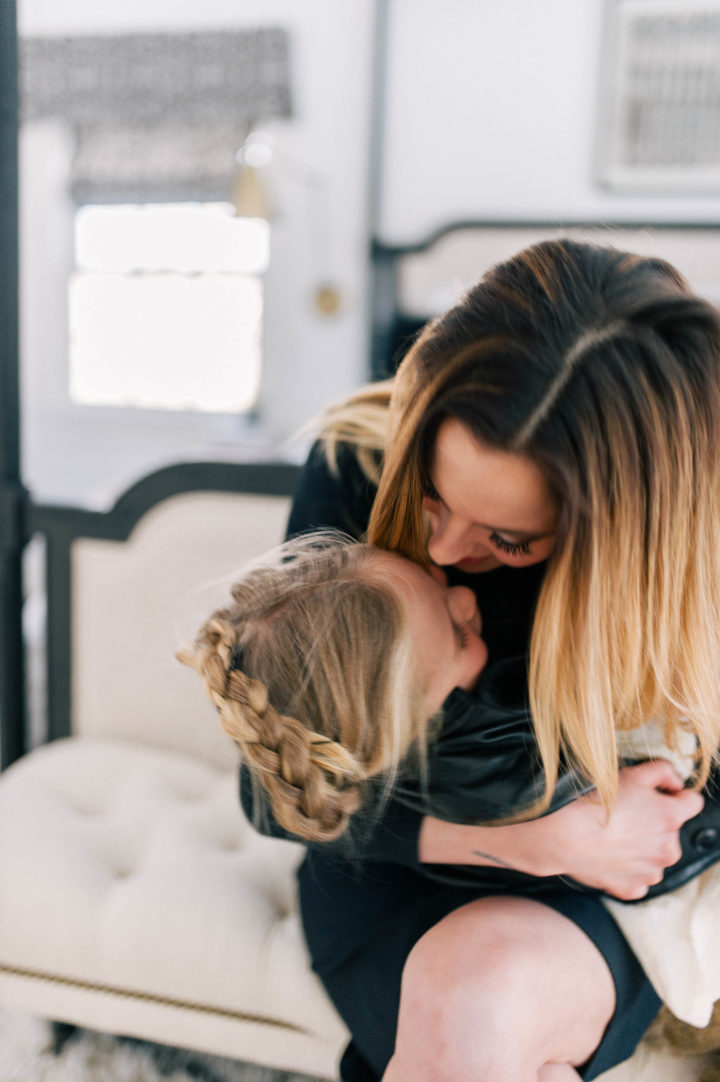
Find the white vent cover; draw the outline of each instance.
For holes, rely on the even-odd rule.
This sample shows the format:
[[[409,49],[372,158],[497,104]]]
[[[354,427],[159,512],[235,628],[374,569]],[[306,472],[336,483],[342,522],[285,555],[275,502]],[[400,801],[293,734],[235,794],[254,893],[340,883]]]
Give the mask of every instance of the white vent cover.
[[[599,180],[613,187],[665,191],[720,191],[720,0],[609,0],[601,62],[601,81],[598,138]]]

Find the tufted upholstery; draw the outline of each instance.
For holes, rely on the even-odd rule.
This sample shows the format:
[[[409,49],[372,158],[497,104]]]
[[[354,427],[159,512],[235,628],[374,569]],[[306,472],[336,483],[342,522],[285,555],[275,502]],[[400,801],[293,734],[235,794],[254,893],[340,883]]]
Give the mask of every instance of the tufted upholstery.
[[[175,660],[175,650],[191,641],[200,624],[216,606],[227,604],[230,585],[239,570],[277,544],[283,536],[289,507],[287,499],[260,495],[199,492],[169,498],[147,512],[124,543],[83,537],[74,542],[72,553],[73,605],[73,730],[79,735],[108,736],[152,746],[174,748],[219,767],[232,767],[236,761],[234,749],[215,720],[198,677]]]
[[[73,544],[73,736],[37,748],[0,775],[0,1004],[86,1026],[204,1050],[278,1068],[334,1078],[346,1032],[309,965],[296,908],[294,872],[303,850],[299,845],[263,838],[245,820],[237,799],[236,751],[219,726],[197,676],[173,658],[214,606],[224,600],[236,569],[277,542],[287,514],[286,498],[202,493],[170,498],[147,513],[126,543],[81,539]]]
[[[264,1019],[266,1030],[242,1056],[264,1062],[331,1075],[344,1032],[316,979],[310,973],[295,906],[293,873],[302,851],[298,845],[263,840],[238,813],[235,777],[178,754],[102,740],[69,738],[40,749],[8,771],[0,788],[0,851],[4,878],[0,899],[0,971],[5,979],[18,974],[57,980],[55,991],[100,987],[157,1006],[201,1005],[209,1019]],[[239,1054],[230,1034],[223,1048],[208,1040],[208,1050]]]

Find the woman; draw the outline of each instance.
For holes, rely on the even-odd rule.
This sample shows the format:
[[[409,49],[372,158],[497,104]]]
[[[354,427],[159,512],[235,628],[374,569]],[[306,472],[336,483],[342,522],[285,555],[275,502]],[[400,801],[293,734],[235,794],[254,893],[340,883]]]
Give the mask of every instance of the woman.
[[[364,839],[363,862],[350,864],[331,846],[312,846],[299,873],[301,912],[313,963],[354,1037],[342,1064],[343,1078],[457,1082],[591,1079],[630,1055],[659,1003],[623,937],[597,900],[556,882],[526,884],[517,874],[567,877],[625,899],[640,898],[679,856],[678,829],[703,803],[663,762],[617,770],[613,732],[660,717],[670,740],[690,723],[698,739],[701,782],[718,745],[720,476],[720,336],[716,311],[692,295],[676,271],[659,261],[563,240],[538,245],[492,270],[452,311],[427,327],[398,371],[393,392],[390,432],[377,495],[344,431],[338,417],[337,473],[315,447],[296,498],[290,532],[326,525],[362,532],[372,509],[369,540],[417,559],[428,557],[476,592],[491,660],[529,651],[531,704],[546,786],[541,800],[550,808],[560,761],[569,757],[596,787],[600,799],[587,796],[531,822],[477,827],[447,822],[393,799]],[[489,783],[498,819],[516,810],[491,783],[504,758],[488,762],[485,747],[475,763],[481,787]],[[435,876],[460,866],[466,882],[441,882]],[[353,434],[365,402],[361,397],[350,410]]]

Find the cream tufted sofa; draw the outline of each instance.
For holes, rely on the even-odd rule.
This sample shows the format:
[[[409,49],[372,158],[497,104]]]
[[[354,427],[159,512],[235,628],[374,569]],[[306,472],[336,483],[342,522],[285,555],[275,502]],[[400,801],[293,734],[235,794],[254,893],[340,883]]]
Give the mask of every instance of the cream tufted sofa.
[[[37,510],[33,524],[47,536],[50,607],[49,742],[30,751],[0,776],[0,1004],[22,1008],[52,1019],[207,1051],[277,1068],[333,1078],[347,1033],[309,966],[296,909],[294,873],[302,848],[259,836],[246,821],[238,805],[235,750],[220,729],[197,676],[173,658],[216,603],[224,601],[234,571],[282,539],[294,471],[288,468],[224,466],[200,470],[177,467],[137,486],[106,516],[57,509]],[[52,610],[64,598],[71,603],[71,695],[62,669],[64,613]],[[57,588],[65,557],[71,589]],[[227,491],[182,491],[200,484]]]

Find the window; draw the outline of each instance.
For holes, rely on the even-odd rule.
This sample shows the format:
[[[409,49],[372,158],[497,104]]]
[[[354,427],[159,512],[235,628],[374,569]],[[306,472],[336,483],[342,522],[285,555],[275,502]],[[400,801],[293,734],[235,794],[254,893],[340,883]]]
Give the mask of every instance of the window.
[[[257,401],[260,371],[264,273],[269,261],[269,225],[264,220],[236,217],[230,204],[87,205],[77,211],[75,221],[75,270],[69,285],[70,331],[70,396],[82,405],[237,413],[251,410]]]

